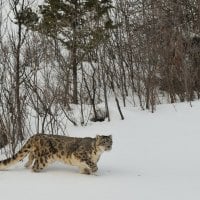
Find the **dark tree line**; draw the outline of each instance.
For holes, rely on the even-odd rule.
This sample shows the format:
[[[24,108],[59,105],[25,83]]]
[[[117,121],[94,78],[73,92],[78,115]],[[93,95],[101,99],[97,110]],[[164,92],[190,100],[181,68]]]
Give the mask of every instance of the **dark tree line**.
[[[5,5],[8,6],[8,1],[0,0],[0,88],[1,92],[0,99],[0,126],[4,130],[1,137],[4,144],[12,142],[13,152],[18,143],[28,134],[32,134],[32,126],[34,132],[65,133],[67,123],[86,125],[89,120],[96,121],[111,120],[109,102],[109,97],[114,97],[120,118],[124,119],[122,107],[131,102],[135,106],[139,105],[143,109],[148,109],[152,112],[156,110],[156,105],[164,101],[170,103],[186,101],[190,102],[200,97],[200,3],[196,0],[93,0],[45,0],[43,4],[39,5],[33,0],[26,1],[22,0],[9,0],[10,11],[6,21],[2,14]],[[78,116],[73,108],[79,109],[80,114]]]

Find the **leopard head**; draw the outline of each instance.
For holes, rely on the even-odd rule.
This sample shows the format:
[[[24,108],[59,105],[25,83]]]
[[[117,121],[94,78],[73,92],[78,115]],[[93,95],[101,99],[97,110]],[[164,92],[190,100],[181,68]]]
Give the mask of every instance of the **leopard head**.
[[[112,135],[107,136],[101,135],[97,135],[96,138],[96,146],[101,149],[105,151],[108,151],[112,149],[112,142],[113,144],[112,139]]]

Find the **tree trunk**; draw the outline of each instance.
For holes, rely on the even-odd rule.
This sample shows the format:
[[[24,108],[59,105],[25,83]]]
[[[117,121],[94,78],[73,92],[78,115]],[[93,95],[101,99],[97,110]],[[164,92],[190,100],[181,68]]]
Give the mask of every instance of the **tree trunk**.
[[[73,83],[73,102],[74,104],[78,104],[78,100],[77,87],[77,23],[78,25],[77,20],[77,12],[75,12],[74,15],[74,21],[72,25],[73,33],[72,49],[71,52],[72,69]],[[75,0],[75,10],[79,9],[78,8],[78,4],[77,0]]]
[[[76,50],[75,48],[72,55],[73,59],[72,57],[73,61],[72,66],[73,82],[73,102],[74,104],[78,104],[78,100],[77,87],[77,70],[76,55]]]
[[[18,37],[16,53],[16,58],[15,75],[15,99],[17,112],[16,114],[17,119],[16,130],[17,140],[18,138],[21,142],[24,139],[22,131],[22,118],[21,109],[20,92],[20,57],[22,41],[22,25],[20,21],[20,19],[18,19]],[[17,9],[15,8],[16,9],[16,13],[17,13]]]

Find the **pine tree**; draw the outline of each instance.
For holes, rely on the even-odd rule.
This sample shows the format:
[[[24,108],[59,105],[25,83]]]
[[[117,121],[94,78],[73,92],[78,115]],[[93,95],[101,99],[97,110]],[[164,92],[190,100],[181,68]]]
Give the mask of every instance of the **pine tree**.
[[[33,30],[38,31],[48,36],[58,40],[62,43],[65,48],[69,50],[70,54],[70,65],[72,70],[73,80],[73,103],[78,104],[77,83],[77,67],[79,63],[83,61],[84,57],[108,37],[107,30],[114,27],[111,19],[109,16],[109,10],[113,8],[111,0],[45,0],[45,3],[39,7],[39,15],[36,15],[29,7],[25,13],[24,11],[24,16],[29,16],[29,20],[25,19],[25,25]]]

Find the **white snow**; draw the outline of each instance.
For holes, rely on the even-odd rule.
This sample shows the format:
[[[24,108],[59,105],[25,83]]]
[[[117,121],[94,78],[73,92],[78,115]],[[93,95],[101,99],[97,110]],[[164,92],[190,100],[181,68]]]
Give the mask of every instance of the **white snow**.
[[[68,127],[68,134],[75,136],[94,136],[97,134],[113,134],[113,149],[109,152],[105,152],[102,156],[99,162],[99,170],[96,175],[83,175],[78,173],[78,169],[57,163],[40,173],[34,173],[28,170],[23,167],[24,162],[17,165],[12,168],[5,171],[0,171],[0,198],[7,200],[19,199],[22,200],[33,200],[37,199],[50,200],[60,199],[77,200],[88,200],[92,199],[99,200],[174,200],[200,200],[200,112],[200,101],[192,102],[192,107],[187,103],[183,103],[172,105],[161,105],[157,107],[157,111],[153,114],[147,111],[140,111],[140,109],[129,106],[122,109],[125,116],[125,120],[121,121],[115,105],[111,105],[111,122],[93,123],[86,127]]]

